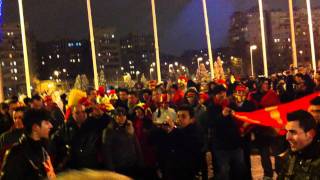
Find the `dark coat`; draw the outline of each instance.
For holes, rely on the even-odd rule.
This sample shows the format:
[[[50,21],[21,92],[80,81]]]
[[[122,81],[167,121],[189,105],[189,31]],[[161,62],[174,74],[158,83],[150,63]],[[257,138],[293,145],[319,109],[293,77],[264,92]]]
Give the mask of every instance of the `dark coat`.
[[[34,141],[27,136],[21,143],[11,148],[6,155],[3,167],[1,173],[1,180],[22,180],[20,179],[28,180],[34,180],[47,178],[47,173],[43,164],[48,158],[48,154],[44,147],[43,142],[39,141]]]
[[[121,171],[125,169],[130,169],[134,167],[142,166],[142,155],[139,143],[134,133],[134,129],[131,121],[127,121],[123,126],[119,126],[114,120],[108,126],[108,127],[103,130],[102,143],[103,143],[102,148],[103,146],[102,152],[104,159],[104,165],[106,169],[110,170]]]
[[[164,137],[165,138],[164,143],[164,166],[164,175],[165,179],[182,179],[186,180],[189,179],[193,179],[201,169],[202,158],[203,152],[203,137],[201,128],[196,124],[192,124],[184,128],[179,128],[175,129]]]
[[[278,177],[279,180],[303,180],[310,179],[315,180],[320,179],[320,142],[314,141],[313,143],[302,150],[298,152],[293,152],[289,150],[283,155],[281,156],[282,162],[282,168]]]
[[[238,148],[241,147],[241,137],[237,122],[230,116],[224,117],[222,114],[223,107],[219,105],[213,104],[215,103],[210,103],[210,105],[208,105],[208,109],[206,113],[203,114],[199,121],[204,129],[207,148],[212,149],[209,147],[213,147],[214,149],[223,150],[233,150]]]

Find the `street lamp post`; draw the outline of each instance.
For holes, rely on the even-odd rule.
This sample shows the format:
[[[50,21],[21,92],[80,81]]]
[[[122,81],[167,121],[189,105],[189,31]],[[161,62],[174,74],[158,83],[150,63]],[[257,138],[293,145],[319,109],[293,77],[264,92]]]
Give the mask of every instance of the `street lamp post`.
[[[214,79],[214,72],[213,61],[213,57],[211,45],[211,39],[209,27],[208,18],[207,9],[206,0],[202,0],[203,8],[204,17],[205,23],[206,34],[208,50],[209,59],[210,65],[211,79]]]
[[[263,4],[262,0],[258,0],[259,4],[260,20],[261,35],[262,41],[262,46],[263,58],[264,72],[264,76],[267,77],[268,77],[268,71],[267,60],[266,43],[265,30],[264,17]]]
[[[22,0],[18,0],[19,10],[20,20],[20,24],[22,40],[23,52],[24,62],[25,72],[26,84],[27,96],[30,97],[31,97],[31,84],[29,70],[28,52],[27,50],[25,26],[24,16],[23,9],[23,5]]]
[[[155,43],[154,41],[156,59],[157,71],[157,78],[158,82],[161,82],[161,76],[160,63],[160,59],[159,46],[158,39],[157,22],[156,13],[155,0],[151,0],[152,10],[153,23],[154,37]]]
[[[251,76],[254,77],[254,73],[253,58],[253,50],[256,50],[257,48],[257,46],[256,45],[252,45],[250,46],[250,50],[251,64]]]
[[[93,23],[92,20],[91,4],[91,0],[87,0],[87,9],[88,17],[89,27],[90,39],[91,47],[92,57],[93,67],[94,79],[94,83],[95,89],[98,89],[99,85],[98,80],[98,73],[97,69],[96,54],[94,39]]]
[[[292,57],[293,61],[293,67],[296,68],[297,66],[297,52],[295,36],[295,29],[294,29],[295,27],[294,22],[293,7],[293,3],[292,1],[294,0],[288,0],[289,6],[289,10],[290,24],[291,40]]]
[[[306,0],[308,15],[309,32],[310,40],[311,53],[312,59],[312,66],[315,73],[316,71],[316,64],[315,49],[314,42],[313,25],[312,18],[311,5],[310,0]]]

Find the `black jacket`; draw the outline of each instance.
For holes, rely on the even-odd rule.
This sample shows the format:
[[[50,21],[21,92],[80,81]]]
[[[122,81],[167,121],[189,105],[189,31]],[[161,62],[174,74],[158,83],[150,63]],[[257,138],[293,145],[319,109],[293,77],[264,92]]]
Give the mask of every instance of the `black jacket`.
[[[282,167],[282,168],[278,177],[279,180],[301,180],[310,179],[315,180],[320,179],[320,144],[319,142],[315,140],[314,142],[302,150],[297,152],[293,152],[289,150],[280,157],[282,161],[281,163]]]
[[[206,113],[201,117],[199,121],[203,127],[205,134],[206,144],[208,147],[206,148],[212,149],[209,147],[213,147],[214,149],[223,150],[233,150],[238,148],[241,147],[241,137],[239,129],[237,124],[235,120],[230,116],[224,117],[222,114],[223,107],[222,106],[212,103],[208,105],[208,109]]]
[[[112,121],[105,130],[104,128],[102,139],[103,147],[104,166],[109,170],[114,170],[116,171],[140,166],[141,168],[143,162],[142,158],[141,149],[138,141],[134,133],[133,126],[131,121],[127,121],[125,125],[120,126],[114,121]]]
[[[203,152],[203,136],[201,128],[196,124],[192,124],[184,128],[179,128],[175,129],[164,137],[164,152],[163,159],[164,157],[164,175],[165,179],[185,179],[183,180],[193,179],[201,169],[202,158]]]
[[[11,148],[6,155],[3,167],[1,173],[1,180],[20,180],[22,179],[27,180],[34,180],[47,178],[47,173],[44,166],[44,162],[48,160],[49,156],[42,141],[35,141],[28,137],[25,137],[21,142],[21,143]]]

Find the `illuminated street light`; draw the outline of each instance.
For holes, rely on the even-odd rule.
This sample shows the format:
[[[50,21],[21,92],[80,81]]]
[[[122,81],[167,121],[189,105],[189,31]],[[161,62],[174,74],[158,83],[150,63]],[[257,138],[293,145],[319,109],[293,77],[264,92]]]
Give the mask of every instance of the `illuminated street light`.
[[[153,22],[154,38],[155,42],[154,40],[155,52],[156,57],[157,71],[157,76],[158,82],[161,82],[161,78],[160,61],[159,45],[158,38],[157,22],[156,13],[155,0],[151,0],[152,12]]]
[[[289,6],[289,13],[290,23],[291,39],[290,38],[291,43],[292,55],[293,67],[296,68],[297,66],[297,52],[295,36],[295,31],[294,27],[295,29],[294,20],[293,7],[293,3],[292,1],[294,0],[288,0]],[[288,40],[289,42],[289,39]]]
[[[59,75],[59,71],[55,70],[53,74],[58,77]]]
[[[205,25],[206,35],[208,50],[210,65],[211,79],[214,79],[214,74],[213,61],[213,57],[211,45],[211,39],[209,27],[208,18],[207,7],[206,0],[202,0],[203,8],[204,17]]]
[[[202,57],[198,57],[197,60],[198,69],[199,69],[200,63],[201,60],[202,62],[203,58]]]
[[[310,0],[306,0],[308,15],[309,32],[310,40],[311,53],[312,61],[312,67],[314,71],[315,73],[316,71],[316,65],[315,48],[314,42],[313,25],[312,18],[311,5]]]
[[[150,80],[154,79],[152,78],[152,74],[154,71],[154,69],[152,68],[150,68]]]
[[[23,9],[23,5],[22,0],[18,0],[19,9],[20,21],[21,34],[22,38],[23,54],[25,70],[26,86],[27,92],[27,96],[30,97],[31,97],[31,86],[29,70],[28,54],[26,40],[25,24],[24,17]]]
[[[94,79],[94,83],[95,89],[98,89],[99,85],[98,80],[98,73],[97,69],[96,54],[94,38],[94,34],[92,18],[91,5],[91,0],[87,0],[87,9],[88,17],[89,27],[90,39],[91,47],[92,57],[93,67]]]
[[[263,4],[262,0],[258,0],[259,4],[260,20],[261,35],[262,41],[262,46],[263,58],[264,72],[264,76],[267,77],[268,77],[268,71],[267,60],[266,43],[265,29],[264,22],[265,24],[264,17]]]
[[[256,50],[257,48],[257,46],[256,45],[252,45],[250,46],[250,50],[251,64],[251,75],[253,78],[254,74],[253,59],[253,50]]]
[[[176,65],[174,66],[178,66],[179,63],[177,62],[173,63]]]

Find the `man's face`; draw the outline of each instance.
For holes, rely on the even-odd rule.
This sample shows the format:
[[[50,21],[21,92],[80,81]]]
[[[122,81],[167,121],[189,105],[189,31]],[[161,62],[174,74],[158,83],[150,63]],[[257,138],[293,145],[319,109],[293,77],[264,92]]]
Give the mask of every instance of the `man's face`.
[[[152,99],[155,103],[159,103],[161,100],[161,93],[160,93],[157,91],[153,91],[153,94]]]
[[[180,126],[183,128],[184,128],[193,123],[194,119],[193,121],[193,118],[191,118],[189,112],[187,111],[178,111],[177,114],[178,121]]]
[[[268,81],[264,81],[261,87],[262,92],[265,92],[269,91],[269,85]]]
[[[144,117],[144,113],[142,109],[138,108],[136,108],[135,111],[136,116],[140,118],[143,118]]]
[[[125,101],[129,99],[128,98],[127,92],[123,91],[120,91],[119,94],[119,98],[121,101]]]
[[[120,114],[115,116],[115,121],[120,125],[124,125],[126,121],[127,117],[126,119],[126,115]]]
[[[286,128],[287,132],[286,139],[289,143],[292,151],[298,151],[303,149],[311,143],[314,137],[314,130],[309,130],[311,131],[306,132],[301,128],[298,121],[291,121],[287,123]]]
[[[196,94],[192,92],[188,92],[186,96],[186,98],[189,104],[194,104],[196,99]]]
[[[128,103],[132,105],[139,103],[138,102],[138,100],[136,96],[132,94],[129,94],[128,97]]]
[[[97,94],[96,90],[91,90],[89,93],[88,98],[90,101],[95,102],[96,98],[97,98]]]
[[[33,107],[31,108],[37,109],[41,109],[43,106],[43,104],[42,100],[35,100],[37,99],[33,100],[31,106]]]
[[[9,113],[12,118],[13,116],[13,112],[18,106],[19,108],[19,104],[17,103],[10,103],[9,106]]]
[[[224,99],[225,101],[226,97],[226,91],[221,91],[221,92],[217,94],[214,96],[216,100],[217,103],[222,103]]]
[[[87,118],[87,113],[85,111],[85,106],[81,105],[77,105],[74,110],[73,113],[73,117],[75,121],[81,124],[85,122]]]
[[[39,126],[40,125],[35,125],[39,127],[36,128],[36,131],[40,138],[48,139],[49,137],[50,130],[52,129],[52,125],[49,120],[43,120],[42,122],[41,120],[41,125]]]
[[[24,115],[22,111],[14,111],[13,114],[14,127],[17,129],[20,129],[24,127],[22,119],[23,119],[23,115]]]
[[[320,125],[320,105],[310,105],[308,109],[308,111],[315,119],[318,125],[319,123]]]

